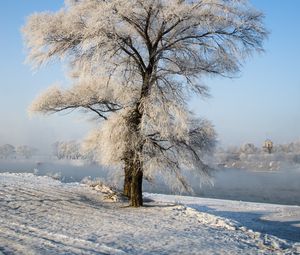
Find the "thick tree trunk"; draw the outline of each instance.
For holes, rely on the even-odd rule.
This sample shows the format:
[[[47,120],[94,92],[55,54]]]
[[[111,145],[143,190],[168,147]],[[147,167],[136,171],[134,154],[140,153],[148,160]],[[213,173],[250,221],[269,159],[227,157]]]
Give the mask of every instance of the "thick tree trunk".
[[[138,207],[143,206],[142,187],[143,177],[143,173],[141,167],[141,165],[139,161],[136,161],[133,166],[132,178],[131,185],[131,192],[130,205],[134,207]]]
[[[130,199],[131,197],[131,191],[132,173],[132,164],[131,159],[126,159],[124,163],[124,182],[123,191],[123,195]]]
[[[144,141],[140,140],[138,135],[137,138],[136,145],[132,152],[126,159],[131,159],[130,162],[129,174],[131,174],[130,199],[130,206],[134,207],[138,207],[143,206],[142,188],[143,176],[143,162],[139,155],[141,155],[143,150],[143,145]],[[142,88],[140,101],[137,103],[136,107],[128,117],[128,122],[130,126],[133,133],[140,135],[140,125],[143,114],[143,107],[141,104],[143,98],[146,98],[149,92],[149,86],[150,77],[148,73],[143,77],[143,84]],[[124,188],[125,190],[125,185]]]

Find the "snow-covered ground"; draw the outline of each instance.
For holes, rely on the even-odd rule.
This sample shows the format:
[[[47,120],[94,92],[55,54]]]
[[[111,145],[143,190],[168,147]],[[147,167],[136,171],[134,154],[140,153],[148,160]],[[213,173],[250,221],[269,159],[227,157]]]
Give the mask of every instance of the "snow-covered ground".
[[[71,183],[62,183],[48,177],[36,176],[32,174],[20,174],[0,173],[0,254],[133,254],[300,254],[300,207],[221,200],[190,197],[150,194],[145,193],[145,197],[153,202],[147,202],[145,207],[136,209],[127,207],[125,202],[112,202],[105,199],[106,195],[85,184]]]

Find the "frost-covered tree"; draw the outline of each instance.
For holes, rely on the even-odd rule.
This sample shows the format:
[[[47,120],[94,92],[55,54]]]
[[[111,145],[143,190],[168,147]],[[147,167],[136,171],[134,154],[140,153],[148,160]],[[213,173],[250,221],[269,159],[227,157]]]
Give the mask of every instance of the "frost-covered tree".
[[[123,165],[125,172],[125,193],[130,197],[132,206],[142,206],[142,178],[151,178],[155,170],[177,179],[187,190],[188,186],[182,174],[181,169],[196,169],[200,174],[207,173],[207,168],[201,160],[205,152],[210,151],[215,142],[215,133],[210,122],[193,117],[188,109],[187,100],[191,94],[207,95],[207,89],[201,82],[201,77],[211,75],[230,76],[237,73],[245,58],[255,51],[261,51],[266,32],[262,23],[263,15],[252,7],[246,0],[76,0],[68,0],[60,11],[53,13],[48,12],[31,15],[23,29],[24,36],[29,52],[29,61],[37,67],[56,59],[69,63],[73,85],[66,89],[54,86],[38,97],[33,103],[31,108],[32,112],[49,113],[77,109],[96,114],[102,121],[98,129],[92,132],[86,142],[86,147],[98,151],[99,161],[104,164],[113,165]]]
[[[53,153],[53,155],[57,157],[59,159],[77,159],[81,158],[80,148],[80,144],[75,141],[60,142],[58,141],[52,145]]]
[[[258,152],[258,148],[256,148],[254,144],[250,143],[245,143],[247,144],[243,144],[240,149],[240,153],[250,154],[254,154],[254,153]]]
[[[19,145],[21,146],[17,146],[16,151],[17,155],[22,156],[20,157],[25,157],[27,159],[31,158],[37,151],[37,149],[31,147],[26,145]]]
[[[8,159],[9,158],[15,157],[16,151],[15,152],[15,147],[13,145],[9,144],[5,144],[5,145],[0,146],[0,158]]]

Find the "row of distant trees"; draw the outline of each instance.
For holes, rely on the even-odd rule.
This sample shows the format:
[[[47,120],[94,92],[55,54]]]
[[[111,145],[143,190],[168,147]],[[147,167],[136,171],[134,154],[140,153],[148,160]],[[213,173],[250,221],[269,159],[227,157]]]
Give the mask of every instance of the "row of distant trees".
[[[63,159],[67,159],[72,160],[81,159],[90,161],[94,161],[95,157],[94,152],[92,151],[87,151],[83,150],[81,144],[77,141],[71,140],[73,141],[58,141],[53,144],[52,145],[52,150],[53,156],[58,157],[56,158],[60,160]]]
[[[76,160],[77,159],[90,159],[83,151],[79,142],[75,141],[56,141],[52,146],[52,148],[53,156],[57,157],[59,160],[64,159]]]
[[[71,159],[69,160],[81,159],[93,161],[94,155],[92,151],[86,152],[81,148],[81,144],[76,141],[56,141],[52,146],[52,156],[55,156],[58,160],[65,159]],[[17,158],[30,159],[37,154],[38,150],[36,148],[26,145],[14,146],[10,144],[5,144],[0,146],[0,159],[15,159]]]
[[[37,153],[37,149],[27,145],[14,146],[10,144],[5,144],[0,146],[0,158],[3,159],[23,158],[29,159],[34,155]]]
[[[300,164],[300,141],[296,141],[291,143],[283,144],[278,144],[273,146],[271,155],[264,147],[260,148],[251,143],[247,143],[239,147],[230,147],[226,149],[219,148],[218,152],[215,154],[215,158],[218,163],[225,166],[229,167],[261,169],[278,169],[282,167],[287,164]]]
[[[93,161],[96,156],[92,151],[87,152],[83,150],[81,144],[77,141],[56,141],[52,146],[53,155],[59,159],[83,159]],[[246,157],[252,158],[256,155],[264,155],[268,153],[266,149],[262,147],[260,148],[251,143],[246,143],[241,146],[229,147],[225,149],[220,147],[217,151],[217,154],[221,154],[228,158],[224,160],[242,160]],[[291,143],[274,145],[272,149],[272,153],[278,157],[285,154],[291,154],[296,156],[299,155],[299,164],[300,162],[300,141],[292,142]]]
[[[251,143],[246,143],[239,147],[238,146],[230,147],[229,147],[225,149],[221,148],[219,148],[219,152],[226,152],[232,154],[240,154],[242,153],[247,154],[251,154],[264,153],[269,152],[264,148],[262,147],[260,148]],[[280,152],[287,153],[300,153],[300,141],[290,142],[292,143],[282,144],[275,144],[272,149],[273,154],[274,153],[282,153]]]

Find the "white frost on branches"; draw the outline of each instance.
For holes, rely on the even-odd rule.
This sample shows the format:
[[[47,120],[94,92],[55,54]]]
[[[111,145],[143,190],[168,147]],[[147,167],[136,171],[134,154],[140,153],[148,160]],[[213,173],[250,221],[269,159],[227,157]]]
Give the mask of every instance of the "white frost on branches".
[[[188,109],[187,101],[191,94],[208,95],[207,87],[201,83],[201,78],[208,75],[231,76],[237,73],[245,58],[254,52],[263,50],[262,44],[267,34],[262,23],[263,15],[252,7],[246,0],[126,0],[67,0],[64,7],[56,13],[48,12],[31,15],[23,29],[24,37],[28,50],[28,61],[37,67],[55,60],[62,60],[70,64],[70,75],[74,85],[66,89],[54,86],[39,96],[30,107],[32,112],[50,113],[78,109],[95,114],[101,121],[99,127],[88,136],[84,146],[86,150],[94,150],[98,152],[98,160],[104,164],[122,165],[125,159],[133,155],[141,162],[144,174],[150,177],[156,170],[175,176],[183,186],[188,188],[180,171],[187,168],[198,169],[200,173],[207,173],[207,168],[202,161],[203,155],[214,147],[216,135],[211,124],[207,121],[194,118]]]
[[[110,115],[107,121],[101,123],[99,128],[92,130],[85,140],[83,144],[83,150],[88,152],[89,151],[97,151],[96,155],[98,156],[96,160],[102,164],[108,166],[112,165],[119,166],[124,158],[126,151],[130,148],[134,147],[134,143],[136,143],[138,139],[137,134],[131,133],[128,124],[126,120],[126,116],[128,112],[118,112]]]

